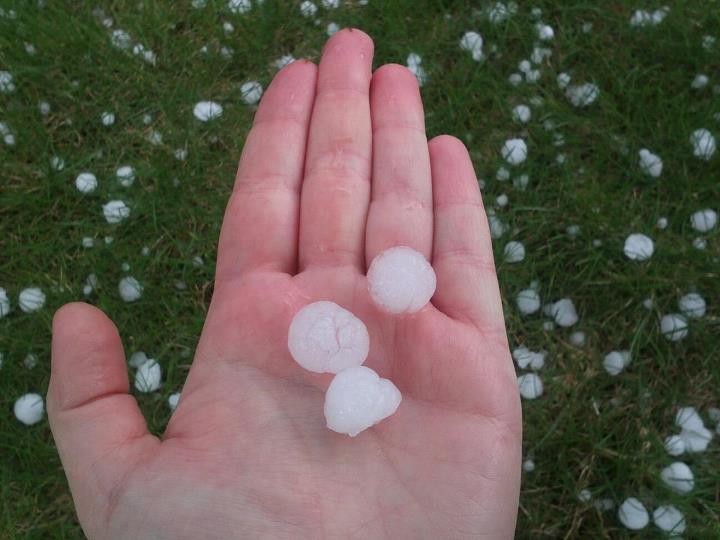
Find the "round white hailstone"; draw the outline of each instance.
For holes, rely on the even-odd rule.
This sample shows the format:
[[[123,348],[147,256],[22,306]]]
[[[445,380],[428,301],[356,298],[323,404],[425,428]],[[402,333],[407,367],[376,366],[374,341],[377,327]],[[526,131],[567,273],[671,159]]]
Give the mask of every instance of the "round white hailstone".
[[[143,124],[148,125],[151,123],[153,119],[151,114],[147,113],[145,114],[144,114],[142,119],[143,123]]]
[[[470,52],[474,60],[480,62],[483,58],[483,37],[478,33],[470,30],[463,35],[460,41],[460,48]]]
[[[83,293],[86,297],[91,295],[93,291],[93,289],[89,284],[88,286],[87,284],[83,286]]]
[[[577,323],[579,319],[578,315],[572,300],[565,298],[553,303],[550,312],[555,322],[562,327],[570,327]]]
[[[583,489],[578,493],[577,497],[580,502],[582,502],[586,503],[591,501],[592,499],[592,493],[587,489]]]
[[[104,239],[105,244],[108,245],[112,244],[114,240],[114,237],[110,236],[105,236]]]
[[[167,400],[170,410],[174,412],[176,409],[179,402],[181,396],[181,392],[177,392],[170,395]]]
[[[662,174],[663,165],[662,159],[658,155],[654,154],[647,149],[644,148],[639,151],[639,166],[644,173],[652,177],[657,178]]]
[[[706,312],[706,303],[703,297],[696,293],[688,293],[680,298],[678,305],[680,310],[686,316],[690,318],[702,318]]]
[[[511,165],[518,165],[524,162],[527,157],[527,145],[523,139],[516,138],[506,140],[501,149],[501,156]]]
[[[569,340],[572,345],[576,347],[584,347],[586,340],[586,334],[581,331],[576,331],[569,335]]]
[[[685,446],[685,450],[689,453],[698,453],[705,452],[713,436],[712,432],[703,426],[695,429],[683,429],[680,434],[680,436]]]
[[[133,302],[141,298],[143,290],[143,286],[139,283],[137,279],[131,276],[128,276],[121,279],[118,286],[118,290],[121,298],[126,302]]]
[[[564,89],[568,86],[571,81],[571,78],[569,74],[563,72],[558,75],[556,80],[557,84],[560,89]]]
[[[551,26],[540,23],[539,22],[536,26],[537,35],[539,39],[543,41],[551,41],[554,37],[554,31]]]
[[[683,494],[690,492],[694,487],[694,476],[690,468],[684,462],[675,462],[662,470],[660,476],[662,481],[672,490],[678,493]]]
[[[508,205],[509,199],[507,195],[503,193],[496,198],[496,204],[500,207],[504,207]]]
[[[519,292],[516,298],[516,303],[519,310],[522,314],[527,315],[535,313],[540,309],[540,297],[537,291],[533,289],[526,289]]]
[[[111,112],[103,112],[101,115],[101,121],[104,126],[112,126],[115,122],[115,114]]]
[[[692,228],[699,232],[704,233],[710,231],[717,225],[718,219],[717,212],[711,209],[703,209],[692,214],[690,220]]]
[[[96,178],[94,174],[88,172],[84,172],[79,174],[76,178],[75,183],[77,189],[82,193],[90,193],[94,191],[97,187],[98,183]]]
[[[691,84],[692,89],[701,89],[708,85],[709,79],[706,75],[702,74],[696,75]]]
[[[130,209],[123,200],[112,200],[103,206],[103,213],[106,220],[109,224],[117,224],[130,216]]]
[[[630,364],[631,360],[630,351],[612,351],[604,357],[603,366],[606,371],[612,376],[616,376],[620,373]]]
[[[422,65],[417,64],[415,65],[408,65],[409,70],[416,78],[418,82],[418,85],[422,87],[427,81],[427,74],[425,70]]]
[[[27,288],[20,292],[18,304],[21,310],[26,313],[36,312],[44,306],[46,300],[46,296],[40,288],[33,287]]]
[[[613,500],[608,498],[604,498],[602,499],[598,499],[593,502],[593,506],[599,511],[602,512],[611,510],[614,508],[615,504]]]
[[[309,0],[304,0],[300,5],[300,10],[301,14],[307,17],[311,17],[315,15],[318,9],[316,4]]]
[[[673,313],[673,314],[664,315],[661,319],[660,324],[660,329],[665,338],[671,341],[679,341],[686,337],[688,333],[687,319],[682,315]]]
[[[150,254],[150,249],[148,246],[144,246],[141,251],[141,255],[144,256],[149,256]]]
[[[231,13],[238,14],[242,14],[246,13],[250,10],[252,6],[250,0],[229,0],[228,4],[228,8]]]
[[[525,59],[518,63],[518,69],[521,73],[526,74],[532,69],[532,65],[531,65],[530,61],[529,61]]]
[[[521,74],[517,73],[512,73],[508,78],[508,82],[513,86],[518,86],[522,83],[523,79]]]
[[[656,223],[656,227],[661,230],[663,230],[667,228],[668,224],[668,219],[665,217],[659,217]]]
[[[627,528],[633,530],[640,530],[647,526],[649,522],[649,515],[647,510],[643,504],[637,498],[631,497],[625,500],[620,506],[618,510],[618,517],[621,523]]]
[[[249,81],[241,85],[240,90],[243,101],[248,105],[253,105],[259,102],[263,92],[263,89],[260,83],[256,81]]]
[[[510,177],[510,172],[506,168],[501,166],[497,171],[496,176],[497,180],[502,182],[507,181]]]
[[[693,247],[699,250],[705,250],[707,246],[707,240],[701,237],[697,237],[693,239],[692,243]]]
[[[709,407],[707,412],[708,416],[712,422],[716,423],[720,423],[720,408],[714,407]]]
[[[566,228],[566,233],[572,238],[574,238],[578,236],[580,232],[580,226],[578,225],[571,225]]]
[[[644,234],[636,233],[629,235],[626,239],[624,245],[624,254],[628,259],[638,261],[644,261],[649,259],[654,253],[654,245],[653,240]]]
[[[402,398],[400,391],[391,381],[381,378],[372,369],[362,366],[355,366],[343,370],[334,377],[327,390],[325,398],[324,409],[327,427],[333,431],[354,437],[363,431],[395,413],[401,402]]]
[[[510,241],[505,245],[504,250],[504,258],[506,262],[511,263],[515,263],[523,261],[525,257],[525,248],[523,244],[519,242],[515,241]]]
[[[685,444],[683,439],[678,435],[672,435],[667,437],[664,441],[664,447],[667,453],[672,456],[679,456],[685,452]]]
[[[523,462],[522,467],[523,471],[528,472],[533,472],[535,469],[535,464],[533,460],[532,459],[528,459]]]
[[[491,238],[497,239],[504,235],[507,230],[507,225],[494,215],[489,213],[487,215],[490,228]]]
[[[340,26],[337,23],[333,22],[329,22],[326,28],[326,32],[328,36],[332,36],[340,30]]]
[[[589,22],[587,22],[583,24],[581,28],[583,33],[587,34],[591,32],[593,29],[593,23]]]
[[[562,153],[561,153],[556,156],[556,162],[561,165],[565,163],[566,159],[566,155]]]
[[[64,169],[65,163],[63,159],[57,156],[53,156],[50,160],[50,166],[53,170],[57,171],[61,171]]]
[[[135,171],[133,167],[128,165],[119,167],[116,171],[116,176],[120,184],[124,187],[130,187],[134,183],[135,179]]]
[[[177,160],[182,161],[186,160],[187,156],[188,153],[186,149],[176,149],[174,152],[174,156]]]
[[[34,354],[31,353],[27,354],[23,361],[24,366],[28,369],[32,369],[36,366],[38,362],[38,357]]]
[[[654,306],[654,303],[652,299],[651,298],[647,298],[643,300],[642,304],[644,308],[648,310],[652,310]]]
[[[234,26],[230,22],[226,21],[224,21],[222,26],[225,34],[230,34],[234,32],[235,30]]]
[[[40,111],[41,115],[46,116],[50,113],[51,109],[50,105],[49,103],[45,101],[41,101],[38,105],[39,113]]]
[[[542,396],[543,392],[543,385],[542,381],[538,375],[534,373],[528,373],[518,376],[518,386],[520,395],[525,399],[531,400]]]
[[[526,73],[525,76],[527,82],[533,83],[537,82],[540,78],[541,77],[541,73],[539,70],[535,69],[536,70],[531,70]]]
[[[410,67],[416,67],[422,64],[422,59],[420,55],[416,53],[412,52],[408,55],[406,62],[407,66]]]
[[[128,360],[129,365],[133,368],[138,368],[149,360],[145,352],[141,351],[137,351],[131,355],[129,361]]]
[[[513,185],[520,190],[524,190],[528,187],[530,178],[528,174],[519,175],[513,179]]]
[[[413,313],[422,309],[430,300],[435,292],[436,284],[436,276],[432,267],[422,254],[412,248],[404,246],[397,246],[386,250],[377,255],[371,263],[367,273],[368,287],[371,296],[375,304],[384,311],[395,314]]]
[[[6,94],[11,93],[15,90],[15,86],[13,82],[13,77],[11,73],[7,71],[0,71],[0,93],[4,93]]]
[[[584,83],[584,84],[567,87],[565,92],[567,98],[573,106],[580,108],[587,107],[596,101],[600,94],[600,90],[598,86],[592,83]]]
[[[334,8],[338,8],[340,5],[340,0],[322,0],[321,4],[322,3],[323,7],[330,9]]]
[[[160,384],[162,372],[159,363],[153,359],[149,359],[139,367],[135,375],[134,385],[139,392],[148,393],[158,390],[160,388]]]
[[[525,124],[531,119],[531,109],[526,105],[521,104],[514,107],[512,113],[513,121]]]
[[[320,301],[309,304],[297,312],[290,325],[288,335],[288,348],[294,360],[303,368],[316,373],[337,373],[344,369],[360,365],[366,360],[369,350],[369,335],[365,324],[350,312],[333,302]]]
[[[14,413],[16,418],[22,423],[29,426],[37,423],[42,420],[44,413],[44,403],[41,395],[34,393],[28,393],[17,399],[14,405]]]
[[[677,537],[686,531],[686,523],[685,518],[682,512],[672,505],[663,505],[656,508],[653,513],[653,522],[661,530],[671,533],[670,537]]]
[[[220,117],[223,112],[223,107],[219,104],[213,101],[200,101],[194,106],[193,113],[196,118],[201,121],[204,122]]]
[[[693,132],[690,137],[690,143],[693,147],[693,155],[703,160],[710,160],[716,151],[716,141],[711,132],[706,129],[698,129]]]

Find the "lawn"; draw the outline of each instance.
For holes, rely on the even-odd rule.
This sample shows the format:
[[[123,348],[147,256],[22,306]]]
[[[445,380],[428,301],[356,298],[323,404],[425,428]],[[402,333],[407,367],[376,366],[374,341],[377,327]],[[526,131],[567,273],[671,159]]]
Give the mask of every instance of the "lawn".
[[[225,1],[0,1],[0,70],[9,72],[13,82],[0,78],[0,240],[0,286],[6,290],[13,310],[0,319],[0,538],[75,538],[82,537],[46,418],[30,427],[16,421],[12,404],[26,392],[46,393],[50,370],[50,325],[54,311],[65,302],[83,299],[104,309],[118,325],[128,356],[139,350],[158,360],[164,372],[160,391],[137,395],[152,431],[161,433],[171,414],[166,398],[182,388],[210,299],[219,226],[242,146],[255,110],[241,90],[243,83],[256,80],[266,89],[283,54],[317,60],[331,23],[365,29],[376,42],[376,64],[407,62],[409,53],[419,54],[426,79],[422,89],[429,137],[448,132],[462,139],[470,150],[497,233],[494,246],[511,346],[545,352],[542,396],[524,402],[524,455],[535,467],[523,473],[518,538],[658,538],[662,533],[652,522],[640,532],[628,531],[618,518],[617,506],[635,496],[650,510],[670,503],[685,515],[688,538],[720,538],[720,447],[717,433],[705,451],[669,456],[663,440],[680,429],[673,423],[679,406],[694,406],[712,433],[716,427],[707,412],[720,404],[720,237],[717,226],[705,233],[692,229],[691,215],[706,208],[720,210],[720,151],[704,160],[694,156],[689,136],[701,127],[720,136],[720,4],[716,1],[535,1],[505,13],[492,2],[432,0],[354,1],[302,15],[299,2],[268,0],[244,13],[233,13]],[[519,291],[535,287],[543,303],[571,298],[580,319],[570,328],[558,326],[540,312],[522,315],[515,302]],[[661,333],[659,318],[677,311],[680,297],[697,291],[708,304],[704,317],[690,319],[686,338],[672,342]],[[660,471],[676,460],[688,463],[696,479],[693,491],[679,495],[661,482]],[[631,260],[622,252],[626,238],[636,232],[652,238],[655,251],[647,261]],[[18,294],[27,287],[40,287],[48,298],[40,311],[26,314],[18,308]],[[500,149],[513,137],[527,142],[527,159],[514,167],[506,163]],[[603,357],[613,350],[630,352],[631,363],[616,377],[603,369]],[[123,200],[132,212],[118,225],[106,222],[101,206],[111,200]],[[194,105],[208,99],[223,105],[223,115],[204,124],[193,116]],[[141,299],[130,303],[119,297],[118,281],[132,275],[144,286]],[[466,31],[480,32],[484,42],[481,62],[459,45]],[[654,178],[639,164],[641,148],[662,158],[662,174]],[[598,85],[593,102],[578,108],[568,96],[586,83]],[[92,193],[79,193],[74,180],[83,171],[93,172],[99,185]],[[630,24],[636,9],[656,10],[665,4],[669,9],[640,25]],[[510,240],[522,242],[526,257],[512,264],[504,255]],[[127,188],[116,179],[116,169],[127,164],[135,169],[135,182]],[[525,124],[513,119],[513,108],[527,104],[532,116]],[[538,42],[538,20],[553,28],[554,38]],[[91,273],[98,283],[87,296],[83,290]],[[562,72],[572,77],[565,90],[556,81]],[[132,46],[123,50],[119,31],[127,32]]]

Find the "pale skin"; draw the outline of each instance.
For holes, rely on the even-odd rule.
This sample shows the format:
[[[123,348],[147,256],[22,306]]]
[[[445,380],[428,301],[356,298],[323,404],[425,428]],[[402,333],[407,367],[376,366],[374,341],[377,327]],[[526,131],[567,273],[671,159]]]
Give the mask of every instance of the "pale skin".
[[[161,439],[150,434],[129,385],[123,348],[116,327],[102,311],[85,304],[68,304],[58,311],[53,323],[52,374],[47,400],[49,418],[82,527],[91,539],[304,538],[512,538],[515,529],[521,469],[521,416],[516,377],[510,357],[486,216],[471,162],[463,144],[449,135],[426,140],[422,103],[415,77],[403,66],[387,65],[372,72],[373,42],[359,30],[343,30],[328,40],[319,65],[299,60],[280,71],[266,91],[245,145],[220,235],[214,295],[180,403]],[[305,304],[322,299],[334,301],[357,315],[368,327],[372,343],[366,365],[395,382],[404,398],[395,415],[353,438],[327,430],[323,414],[324,392],[333,376],[306,372],[290,358],[286,336],[292,316]],[[426,255],[437,273],[437,290],[430,303],[418,313],[400,317],[384,314],[370,302],[365,274],[372,257],[394,245],[408,245]]]

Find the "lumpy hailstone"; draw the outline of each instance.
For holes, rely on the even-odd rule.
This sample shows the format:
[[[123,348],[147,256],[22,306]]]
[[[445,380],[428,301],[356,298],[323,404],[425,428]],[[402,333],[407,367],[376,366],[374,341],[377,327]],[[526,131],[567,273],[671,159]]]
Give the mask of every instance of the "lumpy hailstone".
[[[525,248],[523,244],[517,241],[510,241],[505,245],[504,250],[504,257],[506,262],[511,263],[515,263],[523,261],[525,257]]]
[[[653,522],[661,530],[671,533],[670,537],[677,537],[686,531],[686,527],[685,517],[682,512],[672,505],[664,505],[656,508],[653,513]]]
[[[518,386],[520,395],[525,399],[531,400],[540,397],[543,393],[543,383],[539,376],[534,373],[526,373],[518,377]]]
[[[200,101],[194,106],[193,113],[196,118],[201,121],[204,122],[220,117],[223,112],[223,107],[218,103],[211,101]]]
[[[654,254],[654,245],[653,240],[644,234],[635,233],[628,236],[625,241],[623,250],[626,257],[631,260],[642,261],[648,260]]]
[[[344,369],[361,365],[367,357],[369,350],[369,335],[365,324],[349,311],[332,302],[320,301],[304,306],[295,316],[290,324],[288,336],[288,347],[292,356],[301,367],[316,373],[337,373]]]
[[[521,313],[526,315],[536,313],[540,308],[540,297],[538,293],[535,289],[526,289],[519,292],[516,298],[516,303],[518,308]]]
[[[409,247],[399,246],[385,250],[375,257],[370,265],[367,275],[369,292],[375,304],[386,312],[396,314],[413,313],[418,311],[426,305],[434,294],[436,286],[436,276],[432,267],[422,254]]]
[[[23,289],[20,294],[18,304],[21,310],[26,313],[34,312],[40,310],[44,305],[46,300],[46,296],[40,288],[34,287]]]
[[[527,145],[523,139],[515,138],[517,139],[512,139],[506,140],[501,149],[501,154],[508,164],[513,165],[518,165],[524,162],[527,157]]]
[[[460,41],[460,48],[471,53],[473,59],[478,62],[482,60],[484,56],[483,53],[483,39],[481,35],[473,31],[469,31],[463,35]]]
[[[373,370],[363,366],[355,366],[342,371],[335,376],[327,390],[325,398],[324,412],[328,428],[339,433],[355,436],[366,429],[395,413],[402,399],[400,391],[391,381],[379,377]]]
[[[603,367],[610,375],[615,376],[622,372],[630,363],[631,361],[630,351],[625,350],[623,351],[613,351],[606,355],[603,362]]]
[[[240,89],[241,94],[244,102],[249,105],[253,105],[259,102],[263,92],[263,89],[260,83],[256,81],[250,81],[243,84]]]
[[[135,171],[133,167],[127,165],[119,167],[116,171],[116,177],[119,183],[124,187],[130,187],[134,183],[135,177]]]
[[[625,500],[620,506],[618,510],[618,518],[625,527],[632,530],[640,530],[647,526],[649,522],[649,515],[647,510],[643,504],[637,498],[631,497]]]
[[[682,462],[675,462],[663,469],[660,475],[661,479],[669,488],[678,493],[683,494],[690,492],[694,487],[694,475],[688,466]]]
[[[14,413],[17,419],[22,423],[26,425],[32,425],[37,423],[42,420],[44,413],[44,403],[41,395],[34,393],[29,393],[20,397],[14,404]]]
[[[532,351],[525,347],[519,347],[512,351],[512,357],[517,363],[520,369],[530,369],[534,370],[543,369],[545,362],[545,358],[547,353],[543,351],[537,352]]]
[[[148,393],[158,390],[160,386],[161,377],[162,373],[161,368],[157,361],[153,359],[149,359],[139,367],[136,373],[134,383],[135,387],[139,392]]]
[[[592,83],[585,83],[580,85],[568,86],[565,92],[567,98],[573,106],[580,108],[587,107],[596,101],[600,94],[600,90],[598,86]],[[558,84],[564,83],[564,79],[562,80],[558,79]]]
[[[143,290],[143,286],[139,283],[137,279],[131,276],[128,276],[121,279],[118,286],[118,290],[121,297],[125,302],[133,302],[141,298]]]
[[[693,153],[695,157],[704,160],[710,160],[716,151],[716,141],[711,132],[706,129],[698,129],[693,132],[690,137],[690,143],[693,147]]]
[[[673,314],[664,315],[661,319],[660,324],[661,333],[665,336],[665,338],[671,341],[679,341],[686,337],[688,333],[687,319],[682,315],[673,313]]]
[[[703,233],[710,231],[717,225],[718,219],[717,212],[711,209],[703,209],[692,214],[690,219],[691,225],[696,231]]]
[[[638,154],[639,156],[639,166],[644,173],[652,177],[657,178],[662,174],[663,165],[662,159],[658,155],[654,154],[647,149],[641,149]]]
[[[229,0],[228,4],[228,8],[231,13],[238,14],[242,14],[246,13],[250,10],[252,6],[250,0]]]
[[[130,216],[130,209],[123,200],[112,200],[103,206],[103,213],[107,222],[111,224],[117,224]]]
[[[94,174],[88,172],[84,172],[79,174],[76,178],[75,183],[77,189],[82,193],[90,193],[94,191],[97,187],[98,183],[96,178]]]

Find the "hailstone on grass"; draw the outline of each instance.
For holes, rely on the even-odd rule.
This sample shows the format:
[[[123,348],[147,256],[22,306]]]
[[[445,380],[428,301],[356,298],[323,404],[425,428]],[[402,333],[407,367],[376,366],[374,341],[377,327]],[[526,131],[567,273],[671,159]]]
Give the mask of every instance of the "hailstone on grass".
[[[402,399],[401,393],[391,381],[381,378],[371,369],[364,366],[354,366],[341,371],[334,377],[327,390],[325,398],[324,411],[328,429],[354,437],[363,431],[395,413]]]
[[[662,470],[660,476],[662,481],[672,490],[680,494],[684,494],[690,492],[694,487],[694,475],[688,466],[682,462],[675,462]]]
[[[76,187],[80,192],[85,194],[93,192],[97,187],[98,183],[95,175],[89,172],[84,172],[79,174],[76,178],[75,183]]]
[[[701,89],[708,85],[709,79],[706,74],[697,74],[690,85],[694,89]]]
[[[170,409],[170,410],[174,412],[177,407],[178,404],[181,396],[181,392],[177,392],[172,394],[168,397],[168,405]]]
[[[621,504],[618,510],[618,517],[621,523],[627,528],[633,530],[640,530],[647,526],[649,522],[649,515],[647,510],[640,500],[633,497],[629,497]]]
[[[639,151],[639,166],[644,173],[654,178],[658,177],[662,174],[663,164],[662,160],[658,155],[654,154],[647,149],[644,148]]]
[[[478,33],[470,30],[463,35],[460,41],[460,48],[471,53],[473,59],[479,62],[484,58],[483,49],[483,37]]]
[[[515,263],[523,261],[525,257],[525,249],[524,245],[520,242],[516,241],[510,241],[505,245],[504,250],[504,258],[506,262],[511,263]]]
[[[309,0],[304,0],[300,5],[300,10],[301,14],[307,17],[311,17],[315,15],[318,9],[316,4]]]
[[[542,381],[538,375],[534,373],[528,373],[518,376],[518,386],[520,395],[525,399],[531,400],[542,396],[543,392],[543,385]]]
[[[533,472],[535,469],[535,464],[533,460],[532,459],[528,459],[523,462],[522,467],[523,471],[528,472]]]
[[[514,107],[512,114],[513,120],[516,122],[524,124],[528,122],[531,118],[532,114],[530,108],[526,105],[521,104]]]
[[[368,287],[372,299],[377,306],[387,312],[395,314],[413,313],[419,311],[429,302],[435,291],[436,285],[436,276],[432,267],[422,254],[412,248],[404,246],[396,246],[383,251],[374,258],[367,273]]]
[[[536,290],[531,288],[532,289],[526,289],[519,292],[516,298],[516,303],[520,312],[525,315],[532,314],[538,311],[541,303],[539,294]]]
[[[331,301],[319,301],[307,305],[296,314],[290,325],[288,335],[288,347],[292,356],[299,365],[310,371],[318,373],[337,373],[344,369],[361,365],[367,357],[369,350],[369,335],[365,324],[349,311]]]
[[[129,49],[132,45],[132,40],[130,34],[126,31],[121,29],[117,29],[112,31],[111,36],[111,44],[117,48],[124,50]]]
[[[554,35],[554,30],[551,26],[541,23],[536,23],[536,31],[539,39],[543,41],[549,41],[553,39],[555,34]]]
[[[625,350],[621,351],[613,351],[609,353],[604,357],[603,364],[604,369],[612,376],[616,376],[620,373],[630,364],[631,360],[630,351]]]
[[[139,392],[148,393],[158,390],[160,388],[160,384],[162,372],[159,363],[153,359],[149,359],[139,367],[135,375],[134,385]]]
[[[326,28],[326,33],[329,37],[333,35],[338,32],[340,29],[340,25],[334,22],[329,22]]]
[[[661,332],[665,337],[667,339],[671,341],[679,341],[686,337],[688,333],[687,319],[682,315],[674,313],[665,315],[661,318],[660,325]]]
[[[567,98],[574,107],[583,108],[589,106],[597,100],[600,94],[600,89],[596,84],[590,83],[586,83],[579,85],[567,86],[565,93]],[[562,80],[558,79],[558,84],[564,83],[565,79]]]
[[[131,367],[137,369],[148,360],[146,353],[142,351],[137,351],[131,355],[128,362]]]
[[[711,159],[716,151],[716,141],[711,132],[706,129],[698,129],[693,132],[690,137],[690,143],[693,147],[693,152],[694,156],[706,161]]]
[[[223,107],[219,104],[213,101],[200,101],[194,106],[193,113],[196,118],[201,121],[204,122],[220,117],[223,112]]]
[[[46,296],[40,288],[34,287],[23,289],[19,296],[18,304],[21,310],[26,313],[36,312],[44,306],[46,300]]]
[[[576,347],[583,347],[586,341],[586,337],[585,332],[580,331],[576,331],[569,335],[569,340],[572,345]]]
[[[116,176],[121,186],[126,187],[130,187],[134,183],[135,177],[135,171],[133,167],[128,165],[119,167],[116,171]]]
[[[663,531],[671,533],[669,537],[679,537],[686,529],[686,523],[685,518],[682,512],[672,505],[663,505],[656,508],[653,513],[653,521],[656,526]]]
[[[15,89],[15,85],[13,81],[13,77],[11,73],[3,70],[4,71],[0,71],[0,93],[8,94],[13,92]]]
[[[16,418],[22,423],[29,426],[37,423],[42,420],[44,413],[44,403],[41,395],[34,393],[28,393],[17,399],[14,405],[14,413]]]
[[[0,287],[0,318],[4,317],[10,313],[10,301],[4,288]]]
[[[280,57],[272,63],[278,70],[281,69],[295,61],[295,57],[291,54],[287,54]]]
[[[141,298],[143,290],[143,286],[139,283],[137,279],[131,276],[128,276],[121,279],[118,286],[118,290],[121,298],[126,302],[133,302]]]
[[[683,454],[686,450],[684,441],[681,436],[677,435],[672,435],[667,437],[664,441],[664,446],[667,453],[672,456],[678,456]]]
[[[422,58],[418,54],[413,52],[408,55],[406,63],[409,71],[415,75],[419,86],[423,86],[427,81],[427,74],[422,64]]]
[[[506,140],[501,149],[501,155],[507,163],[514,166],[522,163],[526,160],[528,151],[527,146],[524,140],[519,138]]]
[[[512,351],[512,356],[520,369],[527,369],[538,370],[543,368],[545,363],[545,358],[547,353],[543,351],[539,352],[530,351],[527,347],[519,347]]]
[[[65,161],[61,158],[58,156],[52,156],[50,159],[50,168],[56,171],[61,171],[64,169],[65,165]]]
[[[228,8],[231,13],[238,14],[242,14],[246,13],[250,10],[252,6],[250,0],[228,0]]]
[[[103,112],[101,115],[101,121],[104,126],[112,126],[115,122],[115,114],[111,112]]]
[[[703,297],[697,293],[688,293],[680,298],[678,305],[681,312],[686,316],[690,318],[702,318],[706,312],[706,303]]]
[[[654,254],[654,243],[652,239],[645,235],[640,233],[635,233],[628,236],[625,241],[623,250],[626,257],[631,260],[640,261],[648,260]]]
[[[710,231],[717,225],[718,219],[717,212],[711,209],[703,209],[692,214],[690,219],[691,225],[696,231],[703,233]]]
[[[123,200],[112,200],[103,206],[103,213],[106,220],[109,224],[117,224],[130,216],[130,209]]]
[[[257,104],[260,100],[263,92],[263,89],[260,83],[256,81],[249,81],[241,85],[240,90],[243,101],[248,105],[253,105]]]
[[[577,323],[579,319],[578,315],[572,300],[566,298],[558,301],[548,307],[548,314],[553,317],[554,321],[561,327],[570,327]]]

